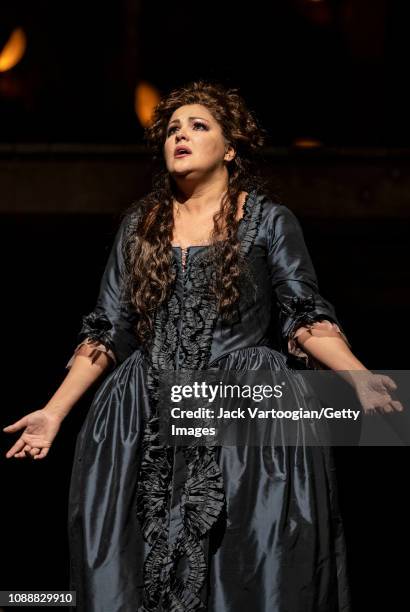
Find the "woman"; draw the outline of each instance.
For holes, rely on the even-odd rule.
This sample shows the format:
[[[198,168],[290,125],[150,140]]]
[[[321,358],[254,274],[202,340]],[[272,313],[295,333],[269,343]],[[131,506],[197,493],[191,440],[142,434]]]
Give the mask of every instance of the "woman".
[[[329,448],[296,446],[247,447],[167,446],[159,441],[158,384],[161,371],[217,369],[241,372],[260,369],[291,371],[287,358],[291,355],[304,367],[366,372],[366,368],[353,354],[331,304],[319,295],[316,276],[296,216],[285,206],[268,197],[255,169],[256,154],[263,144],[263,133],[236,90],[199,81],[172,92],[158,104],[146,136],[161,167],[151,193],[132,205],[124,214],[105,269],[95,310],[85,316],[66,379],[43,409],[30,414],[4,430],[11,432],[26,428],[7,456],[45,458],[65,415],[95,380],[105,373],[77,439],[70,489],[69,512],[69,537],[71,561],[71,589],[77,591],[77,610],[92,612],[133,612],[206,610],[210,612],[331,612],[350,611],[343,529],[338,507],[334,468]],[[366,378],[350,379],[366,410],[384,405],[388,411],[396,407],[387,392],[391,379],[375,376],[378,389],[368,402]]]

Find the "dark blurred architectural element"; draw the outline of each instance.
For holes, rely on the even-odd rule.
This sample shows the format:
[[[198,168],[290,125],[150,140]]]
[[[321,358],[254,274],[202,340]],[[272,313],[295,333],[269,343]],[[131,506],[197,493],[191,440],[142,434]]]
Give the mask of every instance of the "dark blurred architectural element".
[[[73,213],[77,214],[96,213],[116,213],[149,190],[151,186],[152,171],[150,159],[143,145],[15,144],[0,144],[0,183],[2,190],[0,201],[0,213]],[[410,190],[410,149],[384,148],[294,148],[268,148],[264,149],[262,173],[268,178],[277,197],[306,217],[356,220],[388,218],[410,220],[408,201]]]

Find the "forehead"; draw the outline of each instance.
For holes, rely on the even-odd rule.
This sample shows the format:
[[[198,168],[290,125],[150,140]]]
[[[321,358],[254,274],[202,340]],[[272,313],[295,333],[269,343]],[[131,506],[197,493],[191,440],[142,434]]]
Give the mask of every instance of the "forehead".
[[[191,116],[201,117],[209,121],[213,121],[213,117],[209,110],[204,106],[200,104],[188,104],[181,106],[174,111],[169,119],[169,122],[176,120],[182,120],[186,119]]]

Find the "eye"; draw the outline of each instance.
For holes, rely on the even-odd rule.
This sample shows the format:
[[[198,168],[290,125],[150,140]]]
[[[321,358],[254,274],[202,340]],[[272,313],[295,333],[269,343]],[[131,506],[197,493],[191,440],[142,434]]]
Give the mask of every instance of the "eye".
[[[208,130],[208,127],[204,124],[198,121],[197,121],[193,123],[194,128],[195,128],[199,126],[205,130]],[[178,126],[172,126],[172,127],[168,129],[167,134],[168,138],[171,135],[176,128]]]

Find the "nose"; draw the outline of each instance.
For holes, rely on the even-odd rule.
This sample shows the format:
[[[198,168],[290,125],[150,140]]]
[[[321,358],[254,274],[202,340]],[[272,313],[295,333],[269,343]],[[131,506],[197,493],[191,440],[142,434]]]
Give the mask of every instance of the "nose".
[[[180,128],[179,134],[176,134],[176,142],[178,143],[181,138],[185,138],[186,139],[185,133],[184,135],[181,130]]]

